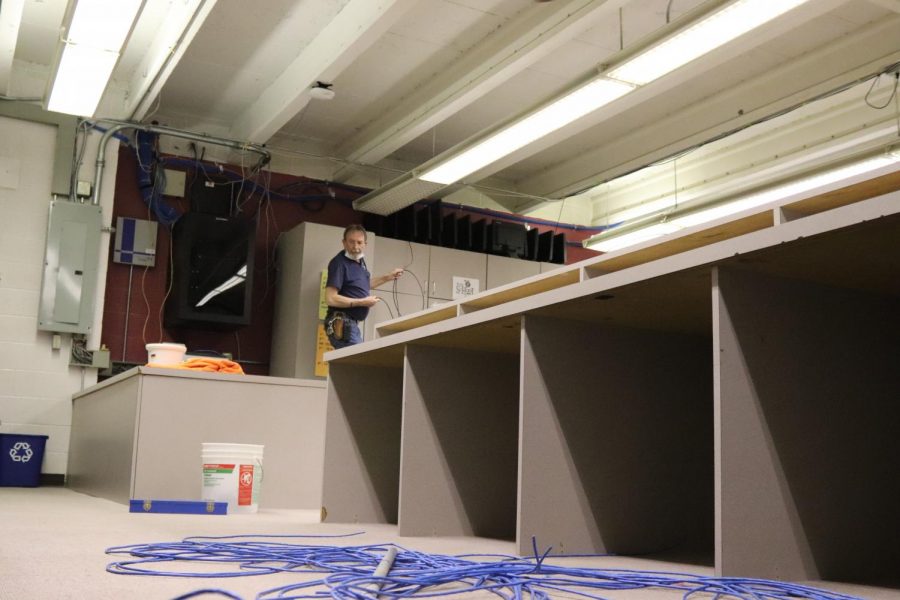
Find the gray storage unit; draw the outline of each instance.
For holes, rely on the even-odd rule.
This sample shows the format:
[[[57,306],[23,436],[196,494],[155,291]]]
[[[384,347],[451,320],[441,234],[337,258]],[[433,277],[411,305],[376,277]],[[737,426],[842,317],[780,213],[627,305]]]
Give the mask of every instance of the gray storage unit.
[[[205,442],[260,444],[265,445],[260,507],[319,510],[324,446],[325,385],[322,381],[198,372],[171,369],[138,367],[73,395],[73,405],[67,483],[72,489],[125,504],[131,498],[200,500],[202,478],[201,444]]]
[[[900,172],[837,190],[825,189],[684,232],[681,236],[606,255],[487,292],[442,311],[433,310],[391,324],[384,336],[364,345],[332,352],[323,503],[334,520],[347,521],[361,515],[397,523],[403,535],[483,535],[515,539],[520,553],[532,554],[531,537],[561,553],[617,552],[714,565],[717,575],[798,580],[837,580],[892,587],[900,586],[896,473],[900,460],[900,374],[896,362],[900,331],[900,190]],[[371,386],[358,384],[360,369],[376,370],[392,383],[377,393],[377,428],[368,424],[362,408],[371,396]],[[382,443],[391,459],[370,464]],[[392,510],[373,514],[367,507],[388,503]],[[344,471],[348,457],[355,457],[358,470]]]

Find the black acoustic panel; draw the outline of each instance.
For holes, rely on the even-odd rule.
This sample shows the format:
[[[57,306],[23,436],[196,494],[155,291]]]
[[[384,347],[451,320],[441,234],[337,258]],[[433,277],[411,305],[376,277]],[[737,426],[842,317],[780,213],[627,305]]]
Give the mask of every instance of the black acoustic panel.
[[[385,236],[385,223],[386,219],[384,216],[371,213],[364,213],[362,225],[363,225],[367,232],[373,233],[378,236]]]
[[[464,250],[471,250],[472,228],[469,215],[462,215],[456,219],[456,248]]]
[[[415,206],[411,205],[396,212],[396,239],[408,241],[415,241],[416,237],[417,223],[416,219]]]
[[[441,238],[441,245],[445,247],[454,248],[458,247],[457,243],[458,237],[457,219],[455,213],[448,213],[442,217]]]
[[[482,219],[471,223],[470,250],[477,252],[486,252],[487,246],[488,224]]]
[[[535,228],[532,228],[527,231],[526,238],[527,249],[525,258],[532,261],[536,260],[537,253],[538,237],[539,230]]]
[[[432,226],[431,213],[427,207],[423,207],[415,209],[415,228],[413,236],[413,241],[424,244],[428,244],[432,236]]]
[[[398,239],[398,213],[393,213],[393,214],[385,216],[382,223],[382,236],[391,238]]]
[[[537,240],[536,256],[535,259],[540,262],[551,262],[552,251],[553,247],[553,231],[546,231],[539,234]]]
[[[186,213],[177,222],[173,230],[173,247],[171,279],[172,289],[165,306],[165,327],[191,327],[201,329],[229,330],[250,324],[256,225],[256,220],[228,218],[196,213]]]
[[[442,243],[442,232],[443,228],[442,211],[442,203],[439,199],[427,205],[427,210],[429,214],[430,230],[427,239],[427,244],[440,246]]]
[[[552,241],[552,249],[550,262],[558,264],[566,264],[566,238],[564,233],[554,234]]]

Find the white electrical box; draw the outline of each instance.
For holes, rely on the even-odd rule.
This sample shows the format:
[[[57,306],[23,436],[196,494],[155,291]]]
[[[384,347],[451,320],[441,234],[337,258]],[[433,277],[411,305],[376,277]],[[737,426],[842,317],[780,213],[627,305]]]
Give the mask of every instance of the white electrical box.
[[[38,321],[38,330],[74,333],[89,333],[92,328],[100,242],[102,226],[102,215],[100,206],[57,200],[50,202],[49,222]]]

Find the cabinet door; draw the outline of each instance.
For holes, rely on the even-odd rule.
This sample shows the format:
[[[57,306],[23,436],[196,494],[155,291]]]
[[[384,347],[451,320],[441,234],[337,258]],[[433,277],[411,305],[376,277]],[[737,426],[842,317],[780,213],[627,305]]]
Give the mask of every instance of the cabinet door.
[[[431,247],[429,270],[430,277],[428,293],[431,298],[452,299],[453,277],[463,277],[478,280],[480,290],[485,289],[487,255],[479,253],[440,247]]]
[[[540,273],[540,263],[501,256],[488,255],[487,262],[486,284],[485,289],[489,289],[517,281]]]
[[[375,260],[369,267],[373,276],[383,275],[398,267],[403,268],[407,271],[396,282],[396,293],[420,296],[427,293],[426,288],[428,279],[430,247],[426,245],[388,238],[379,237],[375,245]],[[390,281],[376,288],[378,295],[382,296],[386,293],[394,293],[394,281]]]

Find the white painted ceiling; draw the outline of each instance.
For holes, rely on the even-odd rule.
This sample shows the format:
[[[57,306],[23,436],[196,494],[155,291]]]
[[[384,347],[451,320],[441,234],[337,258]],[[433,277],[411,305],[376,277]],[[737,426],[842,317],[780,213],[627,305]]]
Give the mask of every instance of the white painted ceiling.
[[[211,9],[190,44],[176,52],[178,61],[161,90],[139,114],[123,114],[123,107],[142,57],[172,6],[189,0],[148,0],[96,117],[135,118],[196,132],[266,144],[274,151],[273,170],[375,188],[460,143],[530,109],[576,84],[610,62],[679,26],[683,20],[722,5],[722,0],[224,0],[206,3]],[[594,190],[571,201],[582,206],[569,220],[597,224],[612,207],[595,186],[873,74],[900,60],[900,0],[812,0],[773,22],[550,136],[547,140],[469,181],[511,212],[537,212],[576,192]],[[793,123],[818,111],[808,107],[753,130],[767,133],[760,142],[756,133],[733,137],[718,155],[731,157],[725,162],[695,153],[708,168],[690,174],[690,158],[680,158],[686,176],[679,184],[675,165],[664,187],[678,189],[693,178],[695,183],[776,160],[782,149],[823,143],[896,118],[894,102],[879,111],[863,102],[871,79],[838,97],[818,103],[829,125],[804,129]],[[9,76],[0,78],[0,94],[18,97],[44,96],[67,3],[63,0],[26,0]],[[333,85],[333,100],[310,99],[309,91],[318,80]],[[888,101],[893,76],[876,81],[877,101]],[[636,188],[620,205],[636,204],[661,191],[638,192]],[[755,159],[745,158],[742,147],[756,147]],[[793,127],[797,136],[776,135]]]

